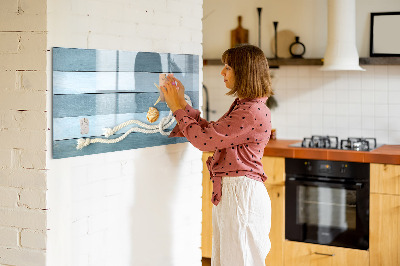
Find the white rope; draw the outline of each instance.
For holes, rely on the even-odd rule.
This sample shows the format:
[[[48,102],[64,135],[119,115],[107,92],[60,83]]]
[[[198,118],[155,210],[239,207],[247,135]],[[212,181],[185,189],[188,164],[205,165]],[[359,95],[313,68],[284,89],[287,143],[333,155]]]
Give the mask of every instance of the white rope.
[[[98,143],[113,144],[121,141],[126,138],[129,134],[133,132],[137,132],[146,134],[150,134],[159,133],[167,137],[172,131],[164,131],[167,129],[176,121],[171,110],[167,117],[162,118],[159,124],[152,125],[142,122],[138,120],[129,120],[118,125],[113,128],[105,128],[103,129],[105,137],[107,138],[111,136],[120,130],[125,127],[136,123],[140,127],[134,127],[130,129],[121,136],[117,138],[113,139],[95,138],[82,138],[77,140],[77,144],[76,149],[81,149],[93,143]],[[185,94],[184,97],[188,104],[192,106],[191,100],[189,96]]]

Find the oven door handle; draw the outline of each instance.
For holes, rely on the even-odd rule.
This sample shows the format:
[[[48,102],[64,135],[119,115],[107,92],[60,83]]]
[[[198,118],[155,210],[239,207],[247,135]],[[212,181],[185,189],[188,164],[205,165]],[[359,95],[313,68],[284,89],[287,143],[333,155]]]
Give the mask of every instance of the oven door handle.
[[[357,189],[361,189],[363,187],[363,183],[361,182],[355,182],[357,183],[351,182],[344,182],[326,181],[316,180],[314,181],[306,180],[302,178],[293,177],[289,177],[288,176],[287,181],[291,182],[295,182],[300,183],[306,185],[314,185],[312,186],[321,185],[321,184],[326,186],[330,184],[334,185],[338,185],[343,186],[347,188]]]

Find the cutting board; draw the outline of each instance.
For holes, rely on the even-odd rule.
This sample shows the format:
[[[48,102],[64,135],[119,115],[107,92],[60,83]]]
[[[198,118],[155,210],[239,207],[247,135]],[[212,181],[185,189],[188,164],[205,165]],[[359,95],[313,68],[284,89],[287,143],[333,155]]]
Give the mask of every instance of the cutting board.
[[[238,16],[238,26],[236,29],[232,30],[231,31],[231,48],[235,47],[239,44],[241,44],[248,43],[249,35],[249,31],[241,26],[242,17],[240,16]]]

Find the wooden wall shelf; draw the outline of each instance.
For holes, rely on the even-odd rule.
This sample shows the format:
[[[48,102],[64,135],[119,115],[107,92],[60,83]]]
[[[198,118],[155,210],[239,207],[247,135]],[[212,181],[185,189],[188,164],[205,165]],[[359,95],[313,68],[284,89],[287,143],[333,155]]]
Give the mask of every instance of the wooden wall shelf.
[[[288,65],[323,65],[322,59],[320,58],[279,58],[277,59],[273,58],[269,58],[268,60],[270,67],[276,67]]]
[[[280,66],[297,65],[323,65],[322,58],[280,58],[276,59],[274,58],[269,58],[268,61],[271,68],[276,68]],[[400,57],[368,57],[359,59],[360,65],[400,65]],[[223,65],[220,59],[203,59],[203,66],[219,65]]]
[[[268,62],[270,67],[275,68],[273,67],[278,67],[282,65],[322,65],[322,59],[320,58],[277,58],[279,59],[272,58],[268,58]],[[222,63],[220,59],[205,59],[204,58],[203,63],[204,66],[209,65],[222,65]]]
[[[400,57],[369,57],[365,58],[360,58],[360,64],[363,65],[400,65]]]

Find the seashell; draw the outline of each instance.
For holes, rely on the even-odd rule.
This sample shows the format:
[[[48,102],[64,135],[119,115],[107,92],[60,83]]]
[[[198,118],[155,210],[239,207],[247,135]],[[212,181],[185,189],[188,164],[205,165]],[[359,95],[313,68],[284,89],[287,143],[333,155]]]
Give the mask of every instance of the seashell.
[[[160,95],[154,105],[155,106],[158,102],[163,101],[164,101],[164,97],[162,92],[159,86],[155,83],[153,84],[156,86],[160,93]]]
[[[146,115],[147,120],[151,123],[156,122],[159,117],[159,111],[154,107],[149,107],[149,109],[147,113],[147,117]]]

